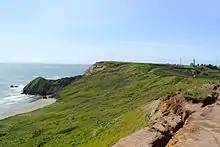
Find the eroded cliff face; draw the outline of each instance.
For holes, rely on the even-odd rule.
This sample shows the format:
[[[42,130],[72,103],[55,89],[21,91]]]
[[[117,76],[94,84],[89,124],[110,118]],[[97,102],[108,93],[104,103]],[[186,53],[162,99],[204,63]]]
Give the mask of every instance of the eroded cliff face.
[[[168,97],[161,101],[160,105],[160,115],[155,124],[151,127],[143,129],[133,134],[132,135],[122,139],[115,145],[112,147],[162,147],[166,146],[166,145],[172,137],[184,124],[184,123],[188,117],[192,112],[185,107],[186,103],[186,102],[185,98],[178,94],[171,97]]]
[[[123,62],[120,63],[118,62],[119,63],[115,62],[108,61],[110,62],[98,62],[89,67],[90,68],[86,70],[84,74],[85,76],[89,76],[97,73],[101,73],[106,71],[109,70],[107,71],[115,70],[117,69],[118,70],[117,68],[124,65],[125,64],[129,64],[125,62],[125,63]]]
[[[184,97],[180,93],[167,97],[161,101],[160,105],[160,109],[161,113],[159,117],[154,125],[148,128],[143,129],[129,136],[122,139],[112,147],[198,147],[210,147],[208,146],[216,147],[220,147],[220,115],[218,115],[220,112],[220,90],[219,86],[212,85],[208,88],[214,89],[213,90],[212,94],[203,100],[199,102],[194,103],[194,102]]]
[[[88,67],[90,68],[86,70],[84,74],[85,76],[89,76],[93,74],[101,71],[105,69],[106,67],[107,69],[107,66],[103,64],[102,65],[102,61],[101,63],[97,63],[93,65],[90,67]]]
[[[219,147],[220,145],[220,114],[219,116],[220,110],[220,104],[219,99],[215,104],[208,106],[204,108],[199,111],[197,111],[190,116],[187,120],[183,127],[177,132],[169,142],[166,147]]]

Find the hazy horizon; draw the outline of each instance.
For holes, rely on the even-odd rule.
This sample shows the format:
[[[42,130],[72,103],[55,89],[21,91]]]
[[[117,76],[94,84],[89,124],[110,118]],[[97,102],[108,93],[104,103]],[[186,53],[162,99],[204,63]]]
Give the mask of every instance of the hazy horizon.
[[[27,63],[90,64],[100,61],[129,61],[142,62],[165,63],[173,63],[178,64],[181,56],[183,64],[189,64],[195,56],[198,64],[205,63],[219,64],[220,51],[218,52],[220,33],[219,25],[220,23],[220,11],[218,7],[220,2],[216,0],[204,1],[195,0],[175,1],[151,0],[108,0],[104,1],[96,0],[65,0],[61,1],[57,0],[40,1],[16,0],[0,1],[0,18],[1,22],[0,27],[0,45],[1,51],[0,58],[0,62]]]
[[[59,63],[53,62],[0,62],[0,64],[13,64],[11,65],[19,64],[17,65],[21,64],[25,64],[23,65],[28,64],[26,65],[32,64],[47,65],[86,65],[90,66],[98,62],[113,62],[111,61],[116,62],[129,62],[127,63],[132,62],[137,63],[156,64],[176,64],[187,65],[191,65],[193,63],[193,59],[191,62],[187,63],[180,62],[180,61],[175,63],[167,62],[157,61],[159,62],[154,61],[150,62],[152,61],[129,61],[113,60],[101,60],[103,61],[98,61],[91,63],[61,63],[57,62]],[[208,62],[204,62],[200,63],[196,62],[196,64],[210,64],[220,66],[218,62],[214,63]]]

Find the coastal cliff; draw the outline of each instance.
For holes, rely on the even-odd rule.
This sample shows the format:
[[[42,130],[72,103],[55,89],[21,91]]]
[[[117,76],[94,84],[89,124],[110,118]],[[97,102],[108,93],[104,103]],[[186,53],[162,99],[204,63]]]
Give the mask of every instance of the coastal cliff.
[[[66,86],[67,86],[83,77],[79,75],[79,76],[72,77],[68,77],[55,80],[48,80],[41,77],[38,77],[32,81],[23,88],[23,94],[34,95],[42,95],[40,96],[54,95],[59,91]]]
[[[174,145],[178,146],[182,141],[191,142],[183,135],[189,125],[193,129],[193,121],[199,120],[199,125],[203,124],[207,127],[209,123],[214,124],[218,127],[218,119],[211,121],[203,121],[212,114],[207,112],[217,112],[219,87],[217,86],[220,82],[220,70],[196,67],[164,64],[130,63],[124,62],[98,62],[90,67],[83,75],[72,79],[68,79],[64,82],[47,80],[39,77],[27,85],[24,89],[24,93],[29,94],[48,95],[56,93],[59,97],[58,101],[49,106],[36,111],[5,119],[0,121],[0,146],[19,146],[23,147],[30,146],[44,147],[49,146],[68,146],[91,147],[99,147],[122,146],[126,143],[126,147],[133,146],[138,147],[138,143],[142,142],[146,142],[151,139],[150,145],[161,147]],[[192,105],[195,110],[188,108]],[[202,113],[202,115],[197,114]]]

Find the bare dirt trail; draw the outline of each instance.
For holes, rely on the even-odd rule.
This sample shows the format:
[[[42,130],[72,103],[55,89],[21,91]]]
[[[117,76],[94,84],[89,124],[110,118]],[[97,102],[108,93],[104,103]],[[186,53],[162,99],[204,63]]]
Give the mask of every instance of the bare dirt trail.
[[[215,104],[205,107],[202,111],[198,111],[192,114],[188,119],[185,124],[174,136],[169,142],[166,147],[220,147],[220,103],[218,100]]]

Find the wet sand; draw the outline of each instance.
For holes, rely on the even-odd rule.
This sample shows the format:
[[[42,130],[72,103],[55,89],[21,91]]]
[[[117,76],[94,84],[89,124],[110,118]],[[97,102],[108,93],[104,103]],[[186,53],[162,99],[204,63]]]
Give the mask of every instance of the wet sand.
[[[54,103],[56,102],[56,99],[52,98],[47,98],[49,99],[38,99],[32,102],[27,105],[26,105],[22,108],[13,109],[0,115],[0,120],[3,119],[13,116],[20,114],[26,113],[39,109]]]

